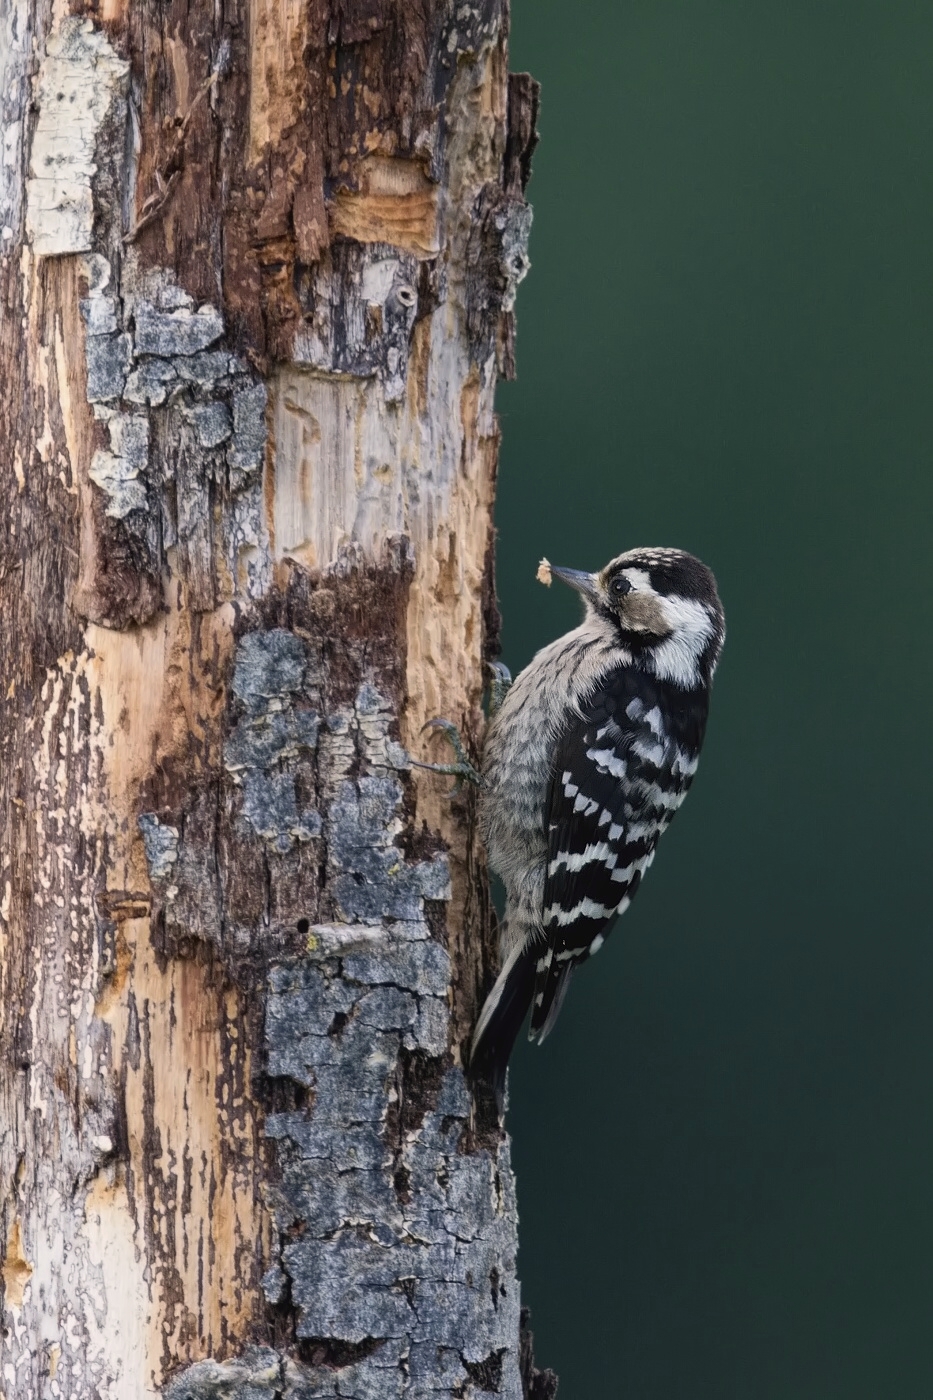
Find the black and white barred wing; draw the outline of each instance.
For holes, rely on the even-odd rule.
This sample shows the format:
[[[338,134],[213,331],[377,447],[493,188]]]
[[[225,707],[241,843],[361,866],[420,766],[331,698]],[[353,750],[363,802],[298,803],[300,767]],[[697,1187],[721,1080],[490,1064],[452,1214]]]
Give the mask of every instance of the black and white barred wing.
[[[583,718],[567,731],[557,748],[549,794],[548,823],[548,862],[545,884],[543,923],[546,939],[537,961],[530,1030],[531,1037],[545,1038],[556,1019],[574,967],[600,948],[614,920],[626,910],[654,856],[657,841],[681,803],[695,771],[699,744],[682,743],[666,729],[661,707],[624,692],[604,692],[588,708]]]

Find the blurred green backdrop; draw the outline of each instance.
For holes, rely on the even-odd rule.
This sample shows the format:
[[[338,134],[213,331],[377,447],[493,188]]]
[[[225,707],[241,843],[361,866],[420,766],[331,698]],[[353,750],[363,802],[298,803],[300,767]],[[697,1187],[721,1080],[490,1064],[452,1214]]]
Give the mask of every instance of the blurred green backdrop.
[[[931,935],[931,517],[933,506],[933,5],[915,0],[745,0],[513,0],[512,63],[543,81],[542,140],[534,161],[532,271],[519,296],[518,382],[502,388],[499,575],[506,658],[516,671],[537,647],[576,621],[576,599],[533,582],[538,557],[591,569],[632,544],[675,544],[696,551],[717,571],[730,627],[700,776],[641,893],[603,952],[578,975],[555,1034],[541,1051],[521,1044],[513,1062],[511,1119],[522,1221],[520,1270],[542,1362],[559,1370],[563,1400],[894,1400],[933,1395],[933,946]]]

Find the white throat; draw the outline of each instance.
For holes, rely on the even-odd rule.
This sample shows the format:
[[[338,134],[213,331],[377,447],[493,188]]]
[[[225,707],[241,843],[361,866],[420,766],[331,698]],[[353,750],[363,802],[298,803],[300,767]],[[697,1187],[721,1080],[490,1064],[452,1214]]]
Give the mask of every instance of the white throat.
[[[660,679],[667,680],[684,689],[691,689],[700,684],[701,676],[699,662],[713,635],[714,624],[707,608],[698,601],[676,596],[658,597],[672,634],[651,651],[653,669]]]

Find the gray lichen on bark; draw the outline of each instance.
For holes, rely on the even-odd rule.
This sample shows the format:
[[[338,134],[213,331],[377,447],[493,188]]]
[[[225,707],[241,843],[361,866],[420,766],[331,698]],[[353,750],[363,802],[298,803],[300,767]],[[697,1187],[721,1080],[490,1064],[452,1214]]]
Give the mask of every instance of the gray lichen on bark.
[[[448,866],[442,851],[421,859],[407,857],[398,842],[405,831],[405,791],[394,707],[371,678],[361,680],[348,706],[321,704],[327,680],[321,657],[294,633],[283,627],[245,633],[234,656],[232,690],[238,711],[224,750],[224,766],[239,785],[243,816],[281,857],[291,846],[295,788],[301,767],[315,774],[319,836],[337,923],[293,922],[306,951],[273,960],[264,976],[266,1076],[292,1085],[281,1097],[299,1101],[265,1117],[263,1128],[277,1162],[269,1197],[276,1239],[263,1285],[269,1305],[291,1314],[300,1356],[275,1366],[273,1353],[225,1368],[201,1362],[173,1380],[168,1396],[404,1396],[407,1400],[470,1393],[479,1372],[496,1380],[485,1387],[513,1400],[523,1395],[518,1365],[519,1293],[515,1262],[514,1191],[507,1138],[494,1133],[482,1146],[474,1140],[472,1095],[451,1053],[450,956],[429,910],[450,898]],[[186,878],[194,884],[196,860],[165,861],[175,848],[158,834],[172,829],[147,816],[150,874],[170,908]],[[256,803],[242,774],[260,774],[275,833],[256,824]]]
[[[273,629],[268,632],[248,634],[238,649],[231,689],[245,708],[224,746],[224,765],[243,791],[243,816],[255,831],[281,852],[287,851],[296,839],[306,841],[321,834],[321,815],[315,808],[299,809],[294,776],[283,767],[286,760],[316,748],[320,721],[314,710],[296,708],[292,697],[301,690],[305,668],[304,649],[298,637],[284,629]]]
[[[472,1108],[461,1069],[445,1065],[449,968],[446,953],[414,919],[376,948],[278,970],[273,974],[266,1030],[270,1074],[285,1075],[319,1093],[309,1109],[270,1116],[265,1130],[277,1140],[282,1171],[275,1214],[283,1236],[301,1222],[299,1237],[282,1249],[280,1267],[297,1314],[296,1335],[324,1353],[341,1343],[366,1344],[385,1352],[375,1364],[385,1368],[390,1357],[398,1375],[384,1393],[417,1397],[449,1394],[470,1384],[470,1367],[498,1356],[502,1395],[521,1396],[514,1342],[518,1329],[512,1180],[505,1140],[495,1151],[461,1152]],[[415,1077],[432,1081],[429,1102],[406,1103]],[[353,1384],[333,1375],[326,1394],[353,1394]],[[274,1271],[272,1285],[279,1297],[280,1277]]]
[[[194,607],[204,611],[240,589],[255,597],[268,585],[269,571],[260,558],[265,538],[260,483],[266,443],[266,387],[240,358],[215,346],[225,332],[224,319],[213,305],[196,306],[167,273],[138,274],[132,253],[125,261],[118,289],[111,289],[112,268],[99,252],[88,259],[89,295],[80,302],[86,329],[87,398],[109,435],[109,446],[94,452],[88,471],[90,482],[103,493],[105,515],[114,519],[136,555],[138,568],[158,578],[167,550],[178,549]],[[87,614],[107,623],[124,621],[108,589],[86,590]],[[149,614],[159,606],[160,587],[150,593]],[[135,608],[131,621],[145,620]]]

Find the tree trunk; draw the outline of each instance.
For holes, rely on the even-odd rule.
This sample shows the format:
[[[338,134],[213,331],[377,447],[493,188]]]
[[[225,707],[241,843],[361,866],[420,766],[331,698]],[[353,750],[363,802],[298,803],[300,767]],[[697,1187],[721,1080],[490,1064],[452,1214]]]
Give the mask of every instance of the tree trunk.
[[[3,1398],[402,1397],[551,1394],[520,1337],[514,1192],[506,1139],[487,1100],[473,1101],[461,1065],[471,1023],[493,970],[491,915],[469,792],[449,802],[443,781],[410,770],[424,720],[444,713],[479,741],[483,661],[497,644],[491,524],[497,445],[493,398],[497,370],[511,373],[514,288],[525,270],[530,212],[522,197],[534,135],[536,85],[507,71],[507,0],[229,0],[89,0],[72,14],[43,0],[0,0],[0,479],[4,506],[0,558],[0,1240],[3,1293],[0,1388]]]

